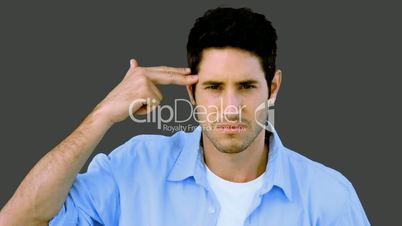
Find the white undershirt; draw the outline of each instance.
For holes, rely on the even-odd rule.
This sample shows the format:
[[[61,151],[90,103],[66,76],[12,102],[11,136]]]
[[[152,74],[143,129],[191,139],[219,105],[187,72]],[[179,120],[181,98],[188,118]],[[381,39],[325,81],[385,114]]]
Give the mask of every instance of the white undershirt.
[[[216,175],[207,167],[207,179],[211,188],[215,194],[221,206],[220,213],[217,223],[217,226],[243,226],[244,222],[251,207],[252,202],[256,193],[262,185],[263,181],[263,174],[257,178],[251,181],[243,183],[238,183],[225,180]]]

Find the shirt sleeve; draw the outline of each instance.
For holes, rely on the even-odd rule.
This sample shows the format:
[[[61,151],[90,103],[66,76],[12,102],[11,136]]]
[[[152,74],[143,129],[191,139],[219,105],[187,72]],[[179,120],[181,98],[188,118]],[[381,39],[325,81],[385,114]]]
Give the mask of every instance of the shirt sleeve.
[[[89,165],[88,170],[85,174],[79,174],[74,182],[64,203],[58,214],[48,223],[52,226],[67,225],[93,226],[102,225],[118,225],[117,221],[120,209],[119,208],[119,195],[118,188],[111,169],[109,157],[104,154],[97,154]]]
[[[368,219],[363,208],[354,188],[351,186],[350,194],[349,198],[346,202],[345,207],[343,213],[337,218],[335,220],[333,224],[329,224],[332,226],[344,226],[348,225],[359,226],[370,226],[369,220]]]

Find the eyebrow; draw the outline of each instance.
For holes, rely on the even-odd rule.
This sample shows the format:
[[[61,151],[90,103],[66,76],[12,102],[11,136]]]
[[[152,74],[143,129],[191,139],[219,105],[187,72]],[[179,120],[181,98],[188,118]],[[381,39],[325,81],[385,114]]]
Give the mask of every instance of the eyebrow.
[[[235,83],[238,84],[242,85],[246,84],[250,85],[254,84],[258,84],[258,81],[257,80],[249,79],[248,80],[237,82]]]
[[[201,83],[203,84],[200,84],[204,86],[213,85],[220,85],[224,84],[224,83],[220,81],[208,80]],[[253,84],[257,84],[258,82],[257,80],[249,79],[247,80],[236,82],[237,85],[243,85],[247,84],[248,85]]]
[[[222,82],[210,80],[206,81],[205,80],[202,84],[203,86],[214,85],[220,85],[224,83]]]

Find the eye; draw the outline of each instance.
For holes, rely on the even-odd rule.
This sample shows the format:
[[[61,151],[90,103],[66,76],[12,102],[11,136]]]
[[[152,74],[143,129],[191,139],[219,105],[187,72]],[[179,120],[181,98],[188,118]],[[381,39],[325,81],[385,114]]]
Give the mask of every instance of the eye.
[[[219,85],[211,85],[206,87],[204,88],[206,89],[219,89]]]
[[[256,86],[255,85],[247,84],[241,84],[240,87],[242,89],[249,89],[256,88]]]

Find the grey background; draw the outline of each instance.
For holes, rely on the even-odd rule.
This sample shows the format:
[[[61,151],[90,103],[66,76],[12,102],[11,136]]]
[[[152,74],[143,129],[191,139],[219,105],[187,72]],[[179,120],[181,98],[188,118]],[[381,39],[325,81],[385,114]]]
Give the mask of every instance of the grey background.
[[[185,45],[188,33],[195,19],[207,9],[221,5],[228,6],[246,6],[265,14],[273,23],[279,34],[278,65],[283,71],[284,78],[276,106],[276,127],[285,145],[313,159],[338,170],[346,176],[354,185],[372,225],[395,225],[399,218],[397,212],[401,189],[400,176],[400,147],[397,142],[400,135],[400,62],[401,40],[399,7],[391,2],[371,3],[364,1],[338,1],[334,2],[312,1],[209,1],[147,1],[124,3],[119,2],[107,3],[103,1],[59,2],[49,1],[21,2],[1,1],[0,6],[0,125],[1,145],[0,176],[1,180],[0,207],[9,199],[21,180],[43,155],[72,132],[98,102],[121,80],[129,66],[129,58],[136,57],[142,66],[164,65],[185,66]],[[154,124],[140,125],[127,120],[111,128],[94,153],[109,152],[134,135],[145,133],[160,133]],[[170,86],[162,88],[165,99],[163,104],[169,104],[174,98],[187,97],[184,87]]]

